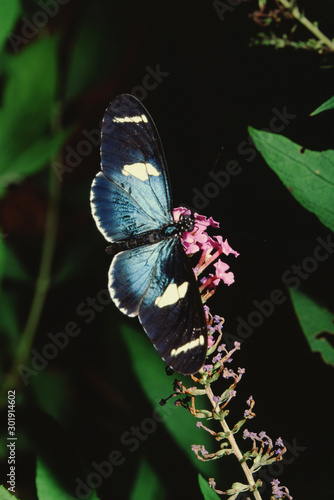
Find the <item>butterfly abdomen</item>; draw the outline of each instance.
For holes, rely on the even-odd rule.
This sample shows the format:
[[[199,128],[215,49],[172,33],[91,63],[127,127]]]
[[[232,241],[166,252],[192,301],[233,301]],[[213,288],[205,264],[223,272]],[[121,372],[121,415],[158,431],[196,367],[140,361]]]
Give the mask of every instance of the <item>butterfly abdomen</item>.
[[[177,226],[175,224],[171,224],[157,230],[144,233],[135,237],[128,238],[118,242],[114,242],[106,248],[106,252],[111,255],[115,255],[119,252],[136,248],[142,246],[157,243],[163,240],[171,238],[177,237],[179,233]]]

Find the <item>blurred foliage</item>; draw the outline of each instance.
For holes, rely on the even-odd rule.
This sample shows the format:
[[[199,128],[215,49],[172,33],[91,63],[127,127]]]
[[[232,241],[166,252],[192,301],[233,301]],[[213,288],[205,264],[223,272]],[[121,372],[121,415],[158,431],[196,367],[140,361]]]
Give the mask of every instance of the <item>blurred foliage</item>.
[[[203,477],[203,476],[199,474],[198,479],[201,491],[205,500],[217,500],[220,498],[215,491],[212,490],[208,483]]]
[[[211,440],[209,435],[196,427],[196,422],[189,412],[185,411],[180,412],[178,407],[173,406],[173,400],[166,402],[166,406],[160,406],[160,401],[163,399],[162,394],[167,398],[172,392],[171,379],[166,376],[164,368],[165,364],[156,353],[151,352],[152,347],[150,342],[144,336],[136,335],[136,330],[124,327],[122,330],[123,338],[129,350],[132,368],[139,382],[155,410],[156,414],[161,418],[169,432],[175,440],[185,452],[198,470],[204,474],[213,476],[217,473],[217,465],[213,462],[202,462],[197,459],[194,453],[190,448],[192,444],[200,442],[209,449]],[[146,363],[150,357],[150,365]]]
[[[57,480],[45,463],[40,459],[38,458],[36,468],[36,487],[38,500],[57,500],[65,495],[68,500],[74,499],[79,497],[70,495],[66,492],[60,484],[59,480]],[[98,500],[95,490],[90,497],[91,500]]]
[[[164,500],[165,496],[165,493],[162,488],[158,478],[153,469],[148,462],[143,458],[140,463],[134,485],[131,493],[130,500],[140,500],[144,498],[148,500],[155,500],[159,499]]]
[[[58,37],[48,37],[28,47],[20,53],[8,57],[5,69],[5,84],[2,100],[0,119],[6,126],[1,128],[0,142],[1,162],[0,184],[3,195],[8,185],[14,182],[18,182],[46,167],[50,161],[54,158],[62,145],[67,135],[65,131],[51,133],[57,127],[51,122],[57,111],[56,96],[56,91],[58,70],[57,65]],[[40,82],[37,86],[36,81]]]
[[[278,176],[291,193],[302,206],[315,214],[323,224],[333,232],[334,228],[334,150],[318,151],[311,151],[302,147],[283,136],[265,131],[260,131],[250,127],[250,134],[256,146],[270,167]],[[333,314],[318,305],[316,301],[296,290],[289,290],[295,310],[311,349],[322,353],[323,359],[334,366],[333,349],[328,341],[316,337],[324,331],[333,333]],[[313,112],[312,116],[319,113],[333,108],[333,98],[331,98]],[[332,250],[323,248],[328,258]]]
[[[329,51],[334,51],[334,41],[330,39],[319,29],[317,21],[312,21],[306,16],[304,11],[300,9],[296,0],[278,0],[274,1],[268,0],[258,0],[259,8],[250,15],[254,22],[267,30],[264,32],[260,32],[252,41],[255,45],[259,44],[272,46],[278,49],[289,47],[296,49],[315,51],[321,53]],[[302,38],[312,35],[314,37],[298,40],[301,31]],[[277,31],[272,30],[273,26]],[[300,26],[304,29],[299,30]]]
[[[2,49],[14,25],[20,14],[20,0],[3,0],[0,7],[0,16],[1,20],[0,33],[0,48]]]
[[[278,134],[273,134],[266,131],[260,131],[250,128],[250,134],[257,148],[261,153],[268,164],[276,173],[291,193],[301,205],[317,215],[320,221],[332,231],[334,231],[334,207],[333,203],[334,167],[334,150],[320,151],[311,151]]]
[[[292,302],[302,329],[310,347],[313,352],[320,352],[325,362],[334,366],[334,349],[330,342],[330,336],[334,334],[333,317],[333,313],[312,299],[312,298],[298,290],[289,289]]]
[[[311,116],[314,116],[324,111],[328,111],[333,109],[334,107],[334,97],[332,97],[329,99],[321,105],[315,110],[311,113]]]

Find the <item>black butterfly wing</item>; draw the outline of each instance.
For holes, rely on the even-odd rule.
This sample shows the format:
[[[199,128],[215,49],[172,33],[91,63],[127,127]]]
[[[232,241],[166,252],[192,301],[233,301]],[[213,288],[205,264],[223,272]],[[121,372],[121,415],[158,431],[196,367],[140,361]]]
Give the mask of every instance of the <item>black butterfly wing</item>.
[[[93,181],[91,192],[91,204],[93,216],[99,229],[107,240],[111,242],[123,240],[133,236],[137,237],[142,233],[155,230],[173,221],[172,214],[172,204],[166,163],[159,135],[152,119],[146,109],[137,99],[130,95],[121,95],[111,102],[104,115],[102,126],[101,149],[101,171]]]
[[[150,245],[121,252],[114,257],[109,272],[109,290],[114,301],[121,311],[130,316],[138,316],[147,334],[160,355],[170,367],[183,374],[194,373],[200,369],[204,362],[207,348],[207,329],[205,315],[196,280],[189,260],[185,254],[179,238],[173,238]]]

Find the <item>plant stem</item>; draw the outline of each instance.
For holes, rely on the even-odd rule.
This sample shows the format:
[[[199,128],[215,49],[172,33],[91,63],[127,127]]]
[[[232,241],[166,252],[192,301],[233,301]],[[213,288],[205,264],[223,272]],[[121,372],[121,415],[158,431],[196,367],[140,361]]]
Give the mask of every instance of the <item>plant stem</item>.
[[[50,284],[51,278],[51,269],[55,246],[58,223],[58,209],[60,190],[60,183],[53,171],[50,168],[49,193],[49,203],[46,216],[46,225],[42,250],[41,261],[31,308],[17,351],[16,358],[16,363],[22,362],[30,351],[31,346],[34,338],[35,332],[39,322]]]
[[[252,474],[238,446],[235,439],[233,434],[230,429],[225,419],[221,419],[220,423],[223,429],[227,436],[227,438],[230,444],[234,454],[241,466],[247,479],[249,485],[253,488],[255,488],[255,482]],[[208,385],[206,388],[206,393],[213,407],[216,408],[216,404],[214,400],[214,395],[210,386]],[[261,500],[261,496],[258,490],[254,489],[252,492],[254,496],[255,500]]]
[[[49,190],[49,202],[46,215],[46,224],[41,256],[40,266],[36,282],[35,290],[31,306],[27,320],[17,348],[14,360],[11,369],[8,373],[4,382],[3,391],[3,397],[6,397],[7,390],[17,388],[20,384],[20,379],[17,367],[21,364],[25,363],[29,355],[33,342],[35,334],[42,312],[51,280],[51,269],[56,240],[58,223],[58,210],[61,186],[60,181],[50,167]]]
[[[298,7],[291,2],[287,0],[278,0],[282,5],[290,11],[294,18],[298,21],[312,33],[316,37],[325,45],[334,51],[334,41],[331,40],[322,33],[317,26],[304,16],[300,11]]]

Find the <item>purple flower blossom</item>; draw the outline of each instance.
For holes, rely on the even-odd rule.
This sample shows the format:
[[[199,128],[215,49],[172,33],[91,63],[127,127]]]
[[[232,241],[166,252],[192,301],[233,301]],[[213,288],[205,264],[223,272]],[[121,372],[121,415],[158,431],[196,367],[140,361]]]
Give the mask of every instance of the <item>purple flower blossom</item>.
[[[236,378],[236,376],[235,372],[231,369],[224,368],[222,376],[227,379],[228,378],[232,378],[230,377]]]
[[[271,483],[272,487],[273,498],[277,499],[284,498],[288,498],[286,499],[291,500],[294,498],[289,494],[289,490],[284,486],[279,486],[280,482],[278,479],[274,479]]]
[[[244,412],[244,416],[246,419],[250,419],[254,418],[254,416],[253,411],[252,413],[250,409],[246,409]]]
[[[223,354],[219,353],[214,357],[213,357],[212,361],[215,365],[215,363],[220,361],[222,359],[222,355]]]
[[[200,275],[210,264],[214,265],[216,272],[201,279],[201,285],[200,290],[203,300],[208,300],[214,292],[221,280],[226,284],[231,285],[234,281],[234,276],[232,272],[227,272],[230,266],[218,258],[221,254],[227,255],[232,254],[236,257],[240,254],[231,248],[227,240],[223,240],[221,235],[210,237],[207,232],[208,227],[219,228],[219,223],[210,218],[194,213],[194,226],[192,230],[185,232],[180,236],[187,255],[193,255],[200,251],[202,252],[198,263],[194,270],[196,276]],[[173,210],[173,217],[176,222],[179,220],[181,215],[190,215],[191,211],[183,207],[179,207]]]
[[[284,447],[284,443],[281,437],[279,437],[278,439],[277,437],[277,441],[276,439],[275,445],[283,448]]]
[[[252,410],[255,404],[255,402],[252,396],[250,396],[246,402],[246,404],[250,407],[244,411],[244,417],[247,419],[251,419],[255,417],[255,413]]]
[[[204,365],[203,367],[203,371],[206,372],[207,372],[213,369],[213,365],[211,364],[207,364],[209,365]]]
[[[258,437],[256,433],[248,431],[248,429],[245,429],[243,432],[243,438],[245,439],[249,438],[253,440],[257,439],[257,437]]]
[[[260,441],[261,439],[263,443],[263,444],[267,445],[272,448],[273,446],[272,440],[267,435],[265,431],[261,431],[259,434]]]
[[[248,406],[250,406],[254,400],[252,394],[246,402]]]
[[[232,272],[227,272],[230,266],[219,259],[218,260],[218,261],[213,264],[216,270],[216,275],[215,275],[217,279],[213,282],[216,286],[218,285],[220,280],[222,280],[225,284],[230,285],[234,282],[234,276]]]
[[[200,250],[202,250],[210,246],[209,242],[212,238],[206,233],[206,229],[210,226],[214,228],[219,228],[219,223],[213,220],[211,217],[208,220],[206,217],[199,214],[195,213],[194,216],[195,221],[193,230],[190,232],[184,232],[182,235],[182,242],[185,248],[188,255],[192,255]],[[179,207],[173,210],[173,217],[176,223],[179,221],[181,215],[191,215],[191,211],[183,207]]]
[[[216,330],[215,329],[212,325],[208,324],[208,329],[209,333],[213,334],[212,335],[214,334]]]

